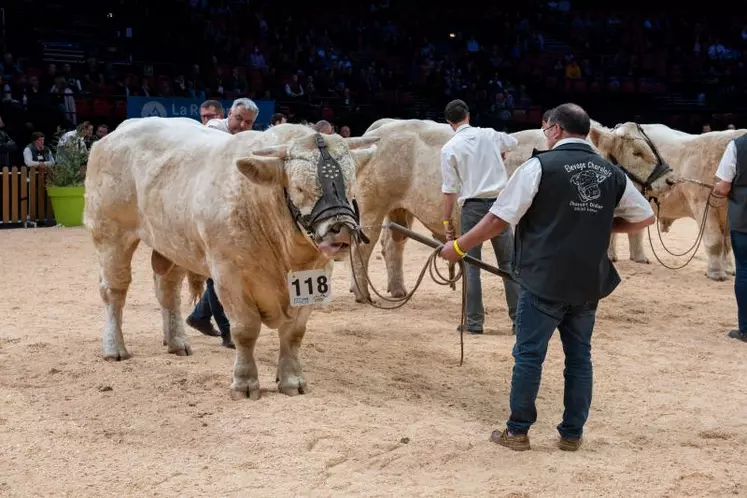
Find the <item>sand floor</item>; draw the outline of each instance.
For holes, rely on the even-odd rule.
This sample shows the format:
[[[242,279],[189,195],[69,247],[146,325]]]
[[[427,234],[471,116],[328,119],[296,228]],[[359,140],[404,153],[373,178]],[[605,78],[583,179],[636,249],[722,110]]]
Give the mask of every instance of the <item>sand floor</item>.
[[[103,309],[97,287],[98,267],[89,238],[83,229],[0,230],[0,496],[9,496],[393,496],[721,496],[747,493],[747,391],[747,345],[725,337],[736,318],[732,282],[707,281],[703,249],[687,268],[673,272],[655,263],[643,265],[627,261],[627,241],[620,243],[622,286],[600,305],[594,341],[595,390],[584,446],[574,454],[557,450],[555,426],[562,415],[563,356],[557,333],[551,342],[538,401],[539,420],[530,433],[534,450],[517,454],[488,441],[491,430],[503,427],[507,416],[513,342],[499,279],[486,275],[482,278],[488,315],[485,336],[465,336],[465,365],[459,367],[459,293],[426,281],[410,303],[397,311],[381,311],[354,302],[349,286],[348,263],[338,263],[334,277],[334,302],[313,313],[301,352],[310,393],[292,398],[276,393],[274,380],[278,348],[277,332],[263,329],[257,349],[261,381],[267,390],[259,401],[231,401],[228,390],[235,353],[190,329],[193,357],[169,356],[162,342],[160,311],[153,292],[148,249],[142,244],[134,258],[134,276],[124,316],[124,337],[133,359],[112,364],[101,359]],[[673,248],[685,249],[695,237],[695,222],[680,219],[666,236]],[[430,249],[410,243],[405,253],[407,282],[412,284]],[[384,264],[377,250],[370,266],[375,285],[385,287]],[[486,246],[488,262],[495,260]]]

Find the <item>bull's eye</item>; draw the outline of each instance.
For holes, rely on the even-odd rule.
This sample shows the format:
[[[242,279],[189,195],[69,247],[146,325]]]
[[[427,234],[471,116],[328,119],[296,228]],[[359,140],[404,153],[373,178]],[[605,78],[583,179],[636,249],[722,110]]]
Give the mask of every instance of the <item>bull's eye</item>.
[[[633,154],[636,157],[643,157],[644,154],[640,151],[634,151]]]

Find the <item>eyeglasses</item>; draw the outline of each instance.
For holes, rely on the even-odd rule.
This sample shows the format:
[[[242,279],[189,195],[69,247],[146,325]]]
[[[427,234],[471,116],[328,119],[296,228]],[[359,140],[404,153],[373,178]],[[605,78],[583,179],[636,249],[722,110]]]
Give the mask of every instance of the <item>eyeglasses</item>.
[[[555,124],[551,124],[544,128],[542,128],[543,133],[547,136],[547,131],[551,129],[556,126],[557,126],[562,130],[557,124],[558,123],[553,123]]]

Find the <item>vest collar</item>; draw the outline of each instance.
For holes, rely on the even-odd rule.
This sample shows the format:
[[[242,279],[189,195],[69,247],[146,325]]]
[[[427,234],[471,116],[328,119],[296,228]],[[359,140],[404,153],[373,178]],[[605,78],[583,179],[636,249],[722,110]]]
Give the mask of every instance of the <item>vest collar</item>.
[[[595,152],[589,142],[583,139],[575,138],[567,138],[559,141],[556,144],[553,148],[553,150],[560,149],[573,149],[581,147],[582,148],[587,149],[591,152]]]

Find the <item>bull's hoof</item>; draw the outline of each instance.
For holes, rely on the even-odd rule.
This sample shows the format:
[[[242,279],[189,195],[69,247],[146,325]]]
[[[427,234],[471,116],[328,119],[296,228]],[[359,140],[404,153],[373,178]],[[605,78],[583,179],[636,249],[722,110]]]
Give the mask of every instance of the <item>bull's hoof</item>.
[[[258,388],[253,390],[247,389],[231,389],[230,393],[232,400],[236,400],[249,399],[253,401],[259,400],[261,396],[260,390]]]
[[[177,356],[191,356],[193,353],[190,345],[186,344],[182,346],[184,347],[169,349],[169,353],[173,354]]]
[[[278,387],[278,391],[282,394],[289,396],[294,396],[306,394],[308,390],[305,385],[295,386],[290,385],[288,386]]]
[[[387,288],[387,290],[393,298],[401,298],[407,295],[407,292],[403,285],[397,285]]]
[[[706,275],[708,279],[713,281],[720,282],[726,281],[728,278],[725,273],[721,272],[716,273],[716,272],[712,273],[706,272]]]
[[[637,258],[630,257],[631,261],[642,264],[650,264],[650,262],[649,258],[645,257],[635,257]]]
[[[104,359],[111,362],[114,361],[121,361],[126,360],[131,358],[133,356],[126,350],[116,352],[108,353],[104,353]]]

